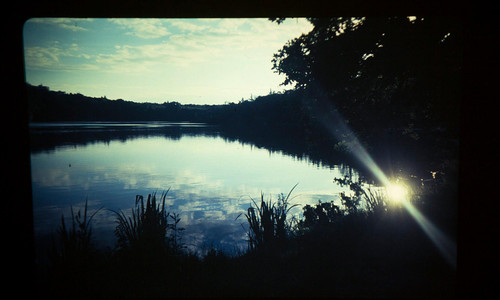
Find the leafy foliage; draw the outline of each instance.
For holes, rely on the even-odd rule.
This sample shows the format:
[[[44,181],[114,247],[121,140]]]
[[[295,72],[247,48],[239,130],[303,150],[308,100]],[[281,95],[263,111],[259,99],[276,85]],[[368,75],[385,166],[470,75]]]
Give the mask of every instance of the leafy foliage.
[[[315,207],[307,205],[303,208],[303,216],[304,214],[303,226],[307,227],[311,227],[315,224],[323,224],[332,223],[339,219],[339,218],[343,216],[343,212],[339,209],[341,208],[332,202],[334,201],[323,203],[319,200]]]
[[[452,131],[457,131],[458,103],[461,63],[461,31],[460,22],[454,18],[420,17],[413,19],[402,17],[308,18],[314,26],[312,31],[288,42],[273,58],[273,68],[277,73],[286,75],[283,85],[294,83],[296,87],[306,89],[320,101],[329,101],[358,129],[363,128],[367,129],[369,124],[384,122],[384,127],[401,127],[442,126]]]
[[[342,203],[346,209],[349,214],[356,214],[358,211],[358,207],[362,201],[362,197],[365,193],[361,185],[362,183],[360,178],[357,182],[351,181],[353,180],[346,175],[343,179],[339,178],[334,178],[334,182],[337,182],[341,186],[345,185],[349,186],[350,190],[354,192],[354,195],[350,196],[346,195],[345,192],[341,192],[340,195]]]

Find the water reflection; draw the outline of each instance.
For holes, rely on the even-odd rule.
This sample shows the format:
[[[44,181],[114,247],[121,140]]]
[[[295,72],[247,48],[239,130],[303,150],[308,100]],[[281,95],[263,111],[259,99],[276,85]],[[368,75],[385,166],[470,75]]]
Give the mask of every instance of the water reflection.
[[[184,135],[189,135],[218,136],[218,131],[216,127],[198,123],[176,122],[178,123],[164,122],[141,122],[129,123],[107,122],[83,122],[79,123],[30,123],[30,147],[32,153],[52,151],[62,147],[74,147],[83,146],[88,144],[101,143],[109,144],[109,142],[117,140],[122,142],[144,136],[162,136],[168,139],[178,140]]]
[[[134,204],[135,196],[170,189],[166,201],[170,211],[180,213],[182,227],[186,228],[183,241],[193,249],[206,245],[218,245],[228,250],[245,246],[245,230],[240,224],[244,221],[234,219],[249,207],[252,197],[258,199],[261,192],[276,199],[278,193],[286,193],[298,182],[293,203],[312,204],[321,201],[333,201],[340,205],[338,197],[341,188],[331,182],[334,177],[341,177],[347,172],[353,172],[350,168],[314,163],[307,159],[303,159],[222,137],[215,127],[205,127],[200,124],[173,124],[164,122],[149,124],[86,123],[80,124],[31,125],[32,149],[31,157],[35,237],[42,237],[54,231],[59,224],[61,214],[70,217],[69,207],[82,208],[87,197],[90,212],[103,206],[108,209],[130,211]],[[115,224],[115,214],[105,209],[98,212],[92,221],[97,243],[102,246],[114,247],[113,231]],[[297,206],[291,213],[298,215],[302,209]]]

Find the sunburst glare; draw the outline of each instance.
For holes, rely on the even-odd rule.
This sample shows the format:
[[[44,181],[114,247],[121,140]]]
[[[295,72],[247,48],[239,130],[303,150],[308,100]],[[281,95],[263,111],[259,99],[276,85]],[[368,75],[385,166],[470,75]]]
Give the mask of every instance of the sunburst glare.
[[[388,198],[391,202],[396,203],[400,203],[408,200],[409,193],[407,188],[402,184],[398,183],[391,183],[386,186],[386,190]]]
[[[372,158],[368,152],[359,141],[354,133],[346,123],[341,115],[333,109],[329,109],[329,114],[325,114],[318,111],[316,112],[322,117],[321,120],[326,129],[334,136],[341,140],[343,135],[351,137],[350,148],[351,153],[372,173],[385,188],[388,198],[394,204],[402,204],[403,206],[417,222],[422,229],[433,242],[447,262],[454,268],[456,268],[456,243],[449,238],[429,220],[412,205],[409,200],[409,190],[405,185],[398,181],[392,182]],[[332,105],[329,101],[324,101],[328,105]]]

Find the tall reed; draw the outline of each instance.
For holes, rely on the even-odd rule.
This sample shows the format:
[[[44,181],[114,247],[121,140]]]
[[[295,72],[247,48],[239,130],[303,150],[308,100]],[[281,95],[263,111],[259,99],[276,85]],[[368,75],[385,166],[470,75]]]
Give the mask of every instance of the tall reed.
[[[387,201],[386,199],[387,195],[379,190],[374,192],[369,188],[367,190],[363,190],[364,199],[365,199],[368,212],[370,212],[376,215],[383,213],[388,210],[387,209]]]
[[[146,250],[154,250],[165,249],[168,247],[167,236],[167,231],[169,226],[168,219],[170,215],[166,210],[165,203],[165,199],[169,190],[161,194],[158,203],[156,197],[156,192],[148,195],[146,203],[144,203],[144,197],[140,195],[136,195],[135,207],[131,209],[131,216],[126,216],[123,211],[113,211],[117,216],[117,225],[115,229],[115,234],[118,239],[118,245],[119,249],[130,249],[139,251]]]
[[[273,246],[282,246],[286,240],[291,229],[292,225],[290,221],[287,221],[287,213],[299,204],[296,204],[289,206],[290,195],[297,185],[297,183],[289,192],[286,196],[283,194],[278,195],[278,201],[274,204],[269,197],[267,203],[264,199],[264,194],[261,192],[261,200],[259,206],[253,198],[251,198],[254,205],[249,207],[245,216],[249,225],[249,229],[247,233],[249,249],[253,251],[257,250],[268,249]]]
[[[76,215],[74,214],[73,207],[70,207],[72,224],[70,228],[67,228],[63,214],[61,217],[61,225],[56,229],[59,243],[58,247],[54,239],[52,241],[52,251],[49,252],[49,258],[54,264],[74,262],[81,260],[88,256],[92,249],[91,242],[92,232],[91,223],[92,219],[95,215],[102,207],[97,210],[89,216],[87,215],[88,199],[86,199],[82,218],[81,210],[79,209]]]

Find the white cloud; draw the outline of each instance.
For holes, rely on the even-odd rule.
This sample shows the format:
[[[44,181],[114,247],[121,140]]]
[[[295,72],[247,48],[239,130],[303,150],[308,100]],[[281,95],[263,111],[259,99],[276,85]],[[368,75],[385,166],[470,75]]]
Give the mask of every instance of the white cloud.
[[[214,46],[212,42],[208,43],[176,35],[171,37],[168,42],[164,42],[156,44],[150,44],[134,46],[130,45],[116,45],[113,53],[97,55],[96,62],[107,66],[105,69],[109,71],[132,72],[136,72],[139,70],[145,70],[153,66],[158,67],[163,66],[184,67],[212,59],[220,55],[222,51]]]
[[[255,21],[255,18],[254,20],[248,19],[222,19],[218,24],[217,28],[215,28],[214,32],[223,33],[235,33],[239,31],[242,32],[239,30],[241,26],[247,23]]]
[[[54,41],[48,46],[43,47],[39,46],[27,47],[24,50],[26,69],[51,69],[63,71],[78,70],[97,70],[98,68],[96,65],[89,63],[82,62],[75,64],[66,63],[62,61],[65,58],[83,58],[88,60],[93,57],[89,55],[81,52],[79,46],[75,43],[68,45],[61,45],[58,41]]]
[[[33,18],[27,21],[29,22],[33,22],[33,23],[53,25],[58,27],[64,29],[70,30],[75,32],[80,31],[88,31],[88,29],[81,26],[79,26],[83,23],[87,22],[91,22],[94,20],[92,19],[67,18]]]
[[[126,34],[136,36],[144,39],[152,39],[161,37],[169,35],[170,33],[164,25],[162,20],[156,19],[109,19],[110,22],[120,25],[123,28],[130,30]]]
[[[306,32],[309,24],[304,20],[299,21],[290,20],[290,24],[285,26],[270,22],[265,19],[204,19],[200,20],[158,19],[109,19],[107,20],[129,30],[127,34],[149,39],[170,35],[159,43],[136,45],[115,45],[112,52],[91,55],[82,53],[76,44],[63,47],[56,42],[48,47],[27,47],[24,52],[28,68],[59,68],[64,69],[65,65],[61,63],[61,57],[69,57],[86,59],[90,62],[78,62],[84,70],[101,69],[110,72],[133,72],[151,70],[151,67],[167,65],[181,67],[191,66],[197,63],[232,57],[239,57],[246,60],[257,58],[264,51],[268,51],[269,61],[273,51],[277,51],[287,40],[296,36],[298,31]],[[74,19],[31,19],[35,22],[46,22],[68,26]],[[172,34],[166,28],[170,26],[174,26],[182,30],[182,33]],[[78,69],[77,65],[65,68],[66,69]],[[95,64],[90,63],[91,59],[95,59]]]
[[[194,24],[191,22],[184,20],[170,20],[166,22],[168,23],[166,24],[174,26],[185,32],[187,31],[191,32],[198,31],[204,31],[210,28],[209,26],[205,25],[200,25]]]

